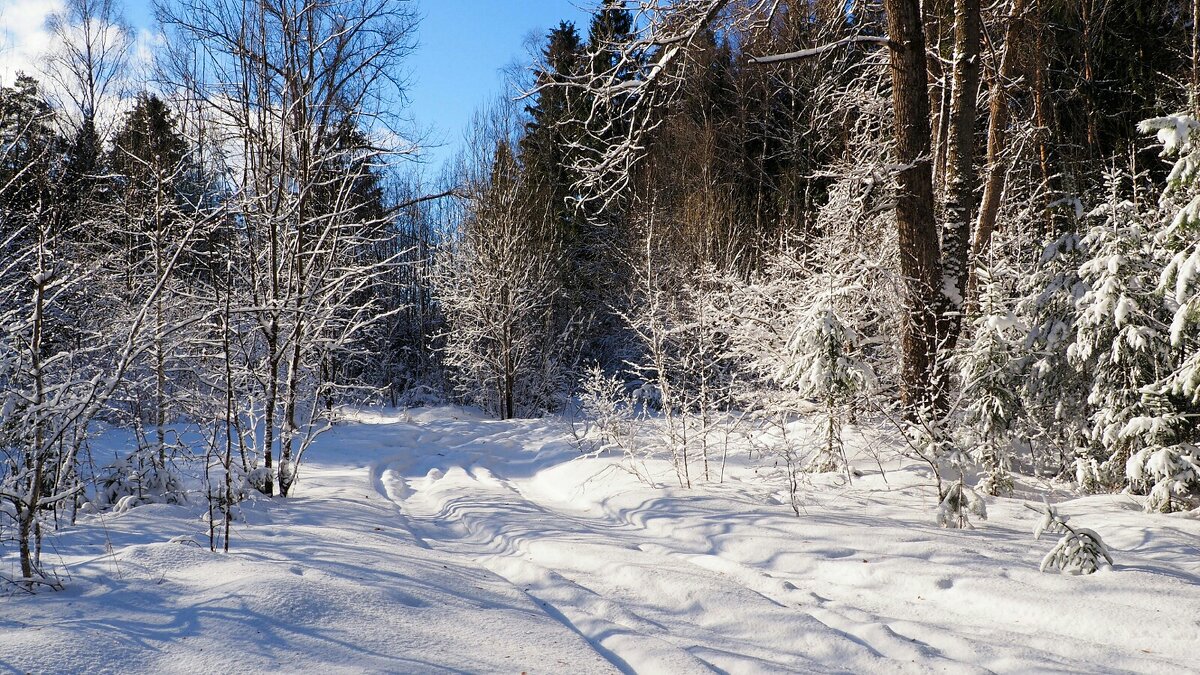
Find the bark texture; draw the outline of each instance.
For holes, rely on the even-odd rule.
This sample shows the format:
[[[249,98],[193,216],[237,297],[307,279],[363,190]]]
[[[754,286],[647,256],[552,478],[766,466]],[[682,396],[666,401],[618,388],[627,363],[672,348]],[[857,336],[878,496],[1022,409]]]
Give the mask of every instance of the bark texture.
[[[911,412],[935,400],[933,375],[938,347],[938,319],[943,300],[939,236],[935,218],[930,151],[931,135],[925,40],[919,0],[885,0],[890,41],[897,159],[900,165],[896,213],[901,269],[905,285],[905,317],[901,339],[902,374],[901,403]]]

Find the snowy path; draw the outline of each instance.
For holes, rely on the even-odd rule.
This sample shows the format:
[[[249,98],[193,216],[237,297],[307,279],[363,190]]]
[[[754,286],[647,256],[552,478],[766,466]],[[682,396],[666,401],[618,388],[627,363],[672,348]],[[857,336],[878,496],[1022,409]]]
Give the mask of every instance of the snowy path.
[[[1191,662],[1175,660],[1200,645],[1200,603],[1191,604],[1182,618],[1164,591],[1199,599],[1200,568],[1195,557],[1186,572],[1160,567],[1151,548],[1143,560],[1120,553],[1123,573],[1083,579],[1040,574],[1035,567],[1050,542],[1032,542],[1030,518],[1015,501],[998,507],[992,523],[975,532],[941,531],[931,524],[927,491],[911,487],[882,495],[859,489],[831,499],[799,520],[778,504],[765,504],[760,483],[733,483],[704,490],[651,490],[621,473],[603,473],[603,461],[564,462],[572,452],[554,430],[533,421],[501,423],[432,415],[411,425],[396,425],[392,439],[402,450],[374,467],[380,492],[399,505],[413,531],[432,548],[479,563],[512,582],[624,672],[983,672],[1039,669],[1165,671]],[[1114,542],[1148,533],[1146,515],[1128,518],[1139,530],[1112,537]]]
[[[245,521],[235,525],[230,555],[208,552],[206,528],[196,507],[153,505],[88,521],[48,539],[47,560],[62,564],[71,578],[63,592],[0,597],[0,672],[73,673],[348,673],[613,672],[606,661],[509,583],[470,561],[424,548],[406,529],[395,505],[372,492],[370,464],[389,440],[370,433],[361,453],[318,447],[300,495],[288,500],[263,500],[244,507]]]
[[[1126,496],[1097,496],[1066,502],[1063,511],[1104,534],[1118,567],[1086,578],[1038,573],[1037,565],[1052,543],[1032,540],[1033,515],[1016,500],[991,500],[991,519],[974,531],[943,531],[933,524],[931,491],[912,468],[865,476],[852,486],[814,486],[803,517],[796,518],[751,466],[731,466],[726,483],[689,490],[647,487],[603,458],[581,460],[559,426],[539,421],[493,422],[453,408],[361,415],[324,436],[307,456],[296,498],[247,504],[229,556],[209,553],[196,507],[148,506],[82,523],[48,539],[51,554],[72,576],[66,592],[0,599],[0,672],[512,672],[544,673],[1015,672],[1194,672],[1200,636],[1200,520],[1142,514]],[[182,533],[206,546],[167,542]]]
[[[719,557],[687,554],[659,543],[645,524],[655,506],[611,518],[579,511],[566,502],[556,502],[495,472],[513,467],[498,465],[513,457],[511,432],[481,435],[478,424],[440,424],[432,431],[454,459],[448,463],[412,455],[396,458],[377,469],[384,494],[397,501],[417,535],[432,547],[481,562],[537,600],[552,615],[587,639],[596,650],[625,672],[815,671],[828,670],[823,664],[860,663],[880,656],[869,643],[827,626],[806,613],[792,610],[786,597],[799,589],[736,564],[724,565]],[[917,655],[911,646],[890,643],[906,656]],[[418,431],[412,447],[420,447],[423,435]],[[466,460],[467,466],[452,465],[455,460]]]

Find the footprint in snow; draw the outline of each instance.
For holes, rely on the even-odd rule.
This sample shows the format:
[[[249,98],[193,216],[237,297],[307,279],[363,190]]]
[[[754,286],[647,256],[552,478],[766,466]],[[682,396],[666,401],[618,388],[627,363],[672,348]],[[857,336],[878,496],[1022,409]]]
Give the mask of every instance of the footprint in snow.
[[[827,558],[836,559],[854,556],[856,552],[854,550],[846,548],[832,548],[828,549],[819,549],[812,552],[815,554]]]

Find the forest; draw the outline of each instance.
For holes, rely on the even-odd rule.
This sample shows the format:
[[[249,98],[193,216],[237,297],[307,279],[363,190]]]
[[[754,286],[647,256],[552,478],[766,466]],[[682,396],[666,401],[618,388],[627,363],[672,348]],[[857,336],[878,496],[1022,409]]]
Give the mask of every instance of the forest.
[[[507,68],[507,91],[477,111],[459,153],[436,174],[420,163],[421,143],[405,126],[407,61],[421,34],[421,7],[405,0],[159,0],[154,13],[161,38],[143,69],[119,0],[66,0],[46,24],[53,39],[36,72],[21,73],[0,86],[0,529],[5,588],[37,594],[70,585],[46,545],[59,531],[154,504],[199,507],[203,550],[234,552],[251,504],[303,494],[306,454],[365,410],[418,411],[452,405],[519,426],[537,418],[567,430],[575,456],[605,460],[642,483],[687,493],[719,488],[741,461],[781,495],[774,509],[802,521],[814,493],[851,488],[897,461],[917,472],[930,501],[913,518],[950,529],[978,526],[998,499],[1121,498],[1141,511],[1129,523],[1187,523],[1200,506],[1200,2],[1153,0],[600,0],[585,25],[562,21],[535,41],[528,62]],[[1064,536],[1042,567],[1089,573],[1114,562],[1099,533],[1072,527],[1049,501],[1034,507],[1044,529]]]

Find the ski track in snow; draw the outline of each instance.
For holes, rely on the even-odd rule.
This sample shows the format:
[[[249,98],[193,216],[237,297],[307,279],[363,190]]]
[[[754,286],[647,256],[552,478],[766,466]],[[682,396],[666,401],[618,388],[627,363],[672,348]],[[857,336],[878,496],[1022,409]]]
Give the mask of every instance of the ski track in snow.
[[[563,442],[542,423],[431,419],[397,431],[395,440],[404,450],[381,464],[381,475],[410,476],[403,489],[383,492],[399,506],[416,534],[435,549],[477,561],[516,585],[624,672],[800,672],[852,671],[983,672],[1039,669],[1089,671],[1100,665],[1114,671],[1152,671],[1173,666],[1152,649],[1167,640],[1175,650],[1200,639],[1196,610],[1171,631],[1146,630],[1156,624],[1166,630],[1171,605],[1147,595],[1147,605],[1105,599],[1102,589],[1082,587],[1083,597],[1072,599],[1077,587],[1106,578],[1081,579],[1038,574],[1035,561],[1053,542],[1033,542],[1018,501],[1007,504],[1019,527],[984,525],[976,531],[943,531],[933,526],[927,491],[900,488],[889,495],[854,493],[797,519],[781,507],[749,502],[738,488],[656,491],[612,476],[587,479],[606,465],[593,460],[564,464]],[[1111,643],[1108,611],[1128,620],[1130,638],[1144,637],[1147,647],[1131,650]],[[1197,566],[1177,579],[1196,598]],[[420,448],[443,448],[432,456]]]
[[[687,490],[644,486],[609,459],[583,458],[552,421],[492,421],[453,407],[403,412],[362,412],[320,439],[306,457],[295,499],[246,504],[228,556],[168,541],[186,524],[196,534],[195,509],[154,505],[83,523],[48,539],[73,577],[64,593],[0,599],[0,669],[46,671],[258,672],[262,671],[640,673],[914,672],[1187,672],[1194,668],[1200,628],[1200,525],[1195,518],[1143,514],[1124,496],[1078,498],[1062,506],[1080,524],[1100,531],[1112,549],[1118,567],[1086,578],[1039,573],[1037,566],[1054,541],[1034,541],[1030,532],[1037,517],[1017,500],[989,499],[990,520],[968,531],[940,530],[933,521],[934,494],[918,469],[894,467],[883,481],[872,461],[852,487],[819,476],[799,519],[744,457],[730,465],[725,482]],[[673,475],[663,463],[660,484]]]

